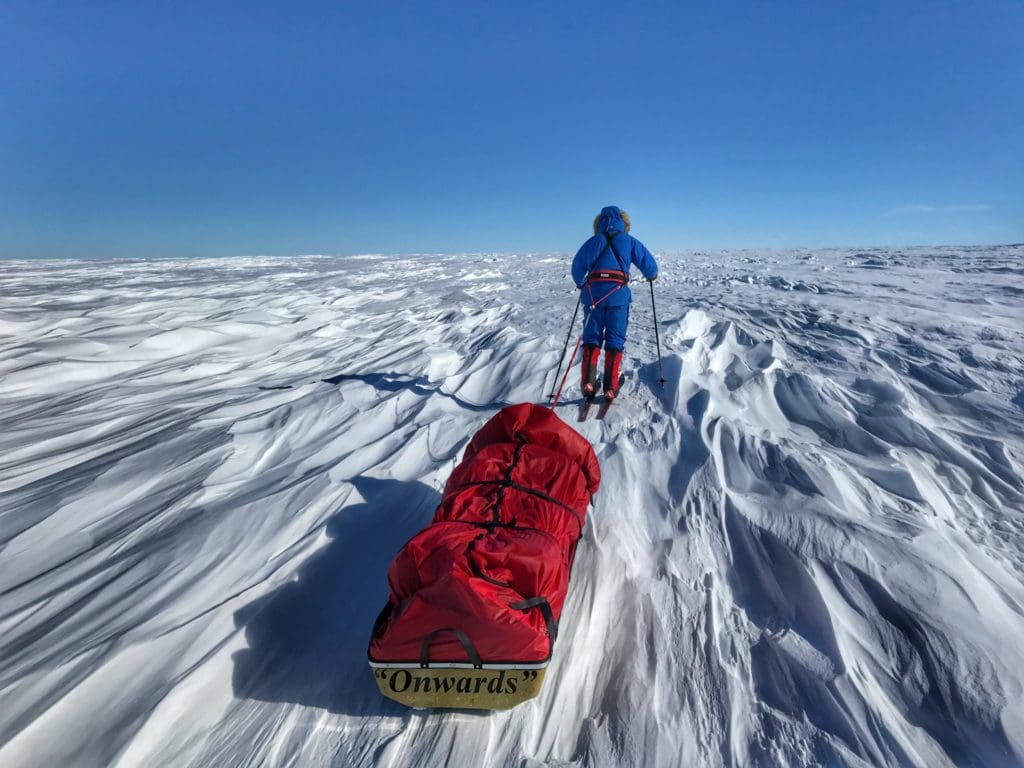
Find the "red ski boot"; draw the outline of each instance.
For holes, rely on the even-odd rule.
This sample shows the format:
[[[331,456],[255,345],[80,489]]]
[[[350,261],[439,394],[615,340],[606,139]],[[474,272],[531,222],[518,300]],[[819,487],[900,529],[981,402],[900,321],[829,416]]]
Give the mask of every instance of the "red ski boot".
[[[620,383],[620,371],[623,351],[618,349],[606,348],[605,353],[604,380],[604,394],[606,401],[611,402],[618,394]]]
[[[584,397],[591,400],[596,394],[597,390],[598,368],[598,361],[600,353],[600,348],[592,345],[585,345],[583,348],[583,357],[581,369],[581,386]]]

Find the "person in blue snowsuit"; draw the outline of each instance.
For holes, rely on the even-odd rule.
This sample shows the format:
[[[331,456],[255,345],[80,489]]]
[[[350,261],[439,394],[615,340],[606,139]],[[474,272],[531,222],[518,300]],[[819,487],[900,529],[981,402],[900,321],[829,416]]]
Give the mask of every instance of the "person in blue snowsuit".
[[[630,218],[616,206],[608,206],[594,219],[594,235],[581,246],[573,261],[572,278],[581,292],[581,302],[584,308],[583,356],[581,383],[584,396],[591,399],[597,392],[598,362],[602,345],[605,350],[603,387],[606,400],[611,401],[618,393],[621,363],[625,345],[631,299],[629,284],[630,266],[635,264],[648,281],[656,280],[658,273],[658,266],[653,256],[640,241],[629,235]]]

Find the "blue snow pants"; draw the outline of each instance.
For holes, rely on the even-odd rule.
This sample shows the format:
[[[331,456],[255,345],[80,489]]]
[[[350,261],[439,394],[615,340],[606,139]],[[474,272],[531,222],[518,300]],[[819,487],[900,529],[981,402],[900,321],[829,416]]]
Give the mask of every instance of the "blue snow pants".
[[[583,344],[611,349],[624,350],[630,307],[629,303],[611,306],[602,303],[592,310],[584,300],[584,323]]]

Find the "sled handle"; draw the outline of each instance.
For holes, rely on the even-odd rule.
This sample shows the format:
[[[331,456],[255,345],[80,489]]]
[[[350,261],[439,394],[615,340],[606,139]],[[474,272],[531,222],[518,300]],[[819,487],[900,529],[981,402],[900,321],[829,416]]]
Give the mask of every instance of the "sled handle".
[[[557,623],[554,618],[550,604],[546,597],[542,596],[537,596],[518,602],[509,604],[509,607],[516,610],[525,611],[535,607],[539,608],[545,621],[551,644],[557,639]]]
[[[420,668],[428,668],[430,663],[429,658],[429,653],[430,645],[436,636],[444,632],[453,632],[461,644],[474,668],[478,669],[482,668],[482,660],[469,638],[460,630],[456,628],[440,628],[430,633],[424,640],[421,648],[420,663]]]

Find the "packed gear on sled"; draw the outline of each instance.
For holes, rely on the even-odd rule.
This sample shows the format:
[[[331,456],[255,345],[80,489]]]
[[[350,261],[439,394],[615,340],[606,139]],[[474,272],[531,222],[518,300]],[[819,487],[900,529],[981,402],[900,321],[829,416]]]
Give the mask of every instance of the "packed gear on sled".
[[[590,397],[596,390],[596,385],[588,388],[590,372],[596,369],[596,359],[588,365],[586,348],[605,349],[605,374],[603,382],[606,399],[613,399],[617,394],[622,354],[625,346],[629,317],[629,308],[632,298],[629,286],[630,267],[635,264],[647,280],[655,280],[659,269],[654,257],[640,241],[628,234],[630,227],[629,215],[614,206],[604,207],[594,222],[594,235],[583,244],[573,260],[572,271],[573,280],[580,290],[584,314],[583,342],[585,353],[581,385],[585,396]]]
[[[600,470],[592,446],[546,407],[525,404],[504,408],[477,432],[447,483],[431,524],[403,546],[388,571],[389,600],[373,628],[368,657],[382,694],[411,707],[509,708],[538,694],[556,637],[576,548],[586,520],[587,508],[600,483]]]

